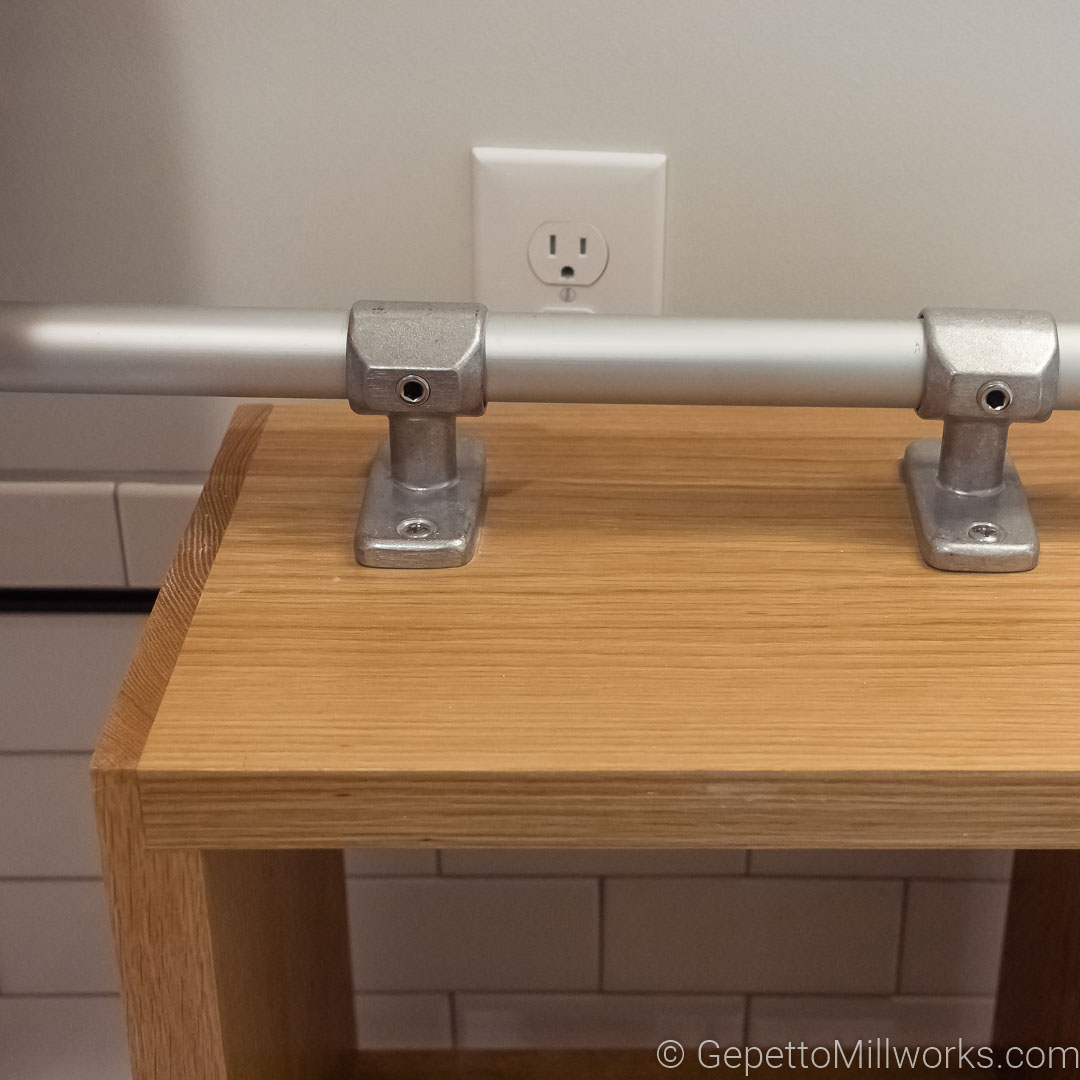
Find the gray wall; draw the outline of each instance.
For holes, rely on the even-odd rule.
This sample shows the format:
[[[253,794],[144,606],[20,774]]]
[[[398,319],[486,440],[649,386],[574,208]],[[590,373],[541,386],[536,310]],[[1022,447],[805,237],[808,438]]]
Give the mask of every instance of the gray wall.
[[[469,146],[483,144],[665,151],[670,156],[666,310],[677,314],[911,316],[924,304],[1043,305],[1065,319],[1080,319],[1080,6],[1067,2],[825,0],[569,2],[557,0],[307,0],[8,1],[3,14],[3,242],[0,246],[0,293],[10,298],[69,298],[321,305],[345,304],[362,295],[467,298],[470,291]]]

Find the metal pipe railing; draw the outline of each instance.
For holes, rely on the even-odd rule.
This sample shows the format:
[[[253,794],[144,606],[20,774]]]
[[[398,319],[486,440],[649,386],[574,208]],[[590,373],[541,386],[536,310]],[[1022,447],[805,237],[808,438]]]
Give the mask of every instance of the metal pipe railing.
[[[625,403],[916,407],[921,394],[926,355],[920,321],[894,322],[803,320],[738,320],[668,317],[552,315],[490,315],[485,332],[488,398],[494,401],[516,401]]]
[[[521,315],[492,313],[485,322],[487,400],[500,401],[816,406],[917,407],[922,393],[927,351],[921,321],[745,320],[644,316]],[[348,312],[0,303],[0,391],[325,398],[346,397],[345,364]],[[1060,370],[1057,409],[1080,409],[1080,324],[1059,326]]]
[[[44,391],[80,393],[345,398],[345,358],[348,312],[177,307],[99,306],[0,303],[0,391]]]

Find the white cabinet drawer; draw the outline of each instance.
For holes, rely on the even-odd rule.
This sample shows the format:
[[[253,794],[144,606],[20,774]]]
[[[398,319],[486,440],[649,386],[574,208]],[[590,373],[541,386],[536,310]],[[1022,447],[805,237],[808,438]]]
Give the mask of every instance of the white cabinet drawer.
[[[0,731],[0,751],[89,751],[95,744],[140,637],[146,616],[125,614],[0,614],[0,684],[4,697]]]
[[[181,537],[202,490],[201,484],[124,482],[117,486],[117,501],[126,562],[128,585],[139,588],[158,588],[177,549]]]
[[[85,471],[108,474],[134,471],[156,473],[202,473],[208,471],[238,400],[234,399],[19,393],[0,395],[0,470]]]
[[[89,754],[0,754],[0,878],[95,877],[101,872],[92,798]]]
[[[0,481],[0,587],[42,588],[53,587],[123,587],[126,582],[115,503],[115,484],[104,481],[82,482],[60,481]]]

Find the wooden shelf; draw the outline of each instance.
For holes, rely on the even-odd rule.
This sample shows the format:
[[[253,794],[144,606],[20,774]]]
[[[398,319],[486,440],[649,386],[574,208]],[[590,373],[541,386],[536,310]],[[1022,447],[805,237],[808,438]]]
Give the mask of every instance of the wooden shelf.
[[[906,442],[936,427],[894,411],[501,406],[477,422],[489,447],[488,505],[478,557],[464,569],[378,572],[354,564],[351,541],[366,469],[386,421],[353,416],[344,405],[277,406],[260,434],[247,476],[137,768],[148,841],[158,847],[435,846],[1074,846],[1080,836],[1080,729],[1072,713],[1080,685],[1075,648],[1080,587],[1080,417],[1067,413],[1042,426],[1014,426],[1014,449],[1043,539],[1043,563],[1031,574],[946,575],[920,562],[897,464]]]
[[[488,513],[477,559],[458,571],[373,571],[355,566],[350,545],[366,467],[384,426],[331,405],[240,408],[228,433],[94,756],[95,799],[136,1080],[292,1080],[347,1077],[657,1075],[651,1055],[356,1055],[342,852],[340,846],[1080,846],[1080,731],[1072,720],[1077,688],[1074,629],[1080,609],[1080,416],[1017,431],[1013,441],[1044,541],[1043,565],[1029,575],[969,576],[932,572],[920,562],[895,464],[906,442],[927,426],[897,413],[732,410],[498,407],[481,421],[489,452]],[[1016,859],[995,1034],[999,1046],[1071,1046],[1080,1040],[1080,853],[1025,851]]]

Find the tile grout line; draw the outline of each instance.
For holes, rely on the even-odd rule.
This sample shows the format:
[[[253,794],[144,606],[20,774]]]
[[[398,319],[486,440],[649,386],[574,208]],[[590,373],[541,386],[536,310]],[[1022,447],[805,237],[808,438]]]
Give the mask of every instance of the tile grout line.
[[[88,749],[71,750],[49,749],[0,750],[0,760],[7,757],[20,758],[37,756],[46,757],[76,757],[89,760],[93,754],[93,748]]]
[[[103,882],[103,878],[99,875],[59,875],[0,875],[0,884],[38,884],[61,883],[86,883],[99,884]]]
[[[653,881],[698,880],[774,882],[788,882],[817,881],[822,882],[881,883],[930,882],[948,884],[1007,884],[1011,879],[1007,877],[969,876],[935,876],[931,874],[906,875],[900,874],[885,875],[789,874],[701,871],[703,872],[603,873],[584,871],[569,873],[531,873],[525,872],[447,873],[443,871],[433,873],[376,873],[354,872],[347,875],[352,878],[431,878],[440,876],[449,881],[506,880],[558,880],[589,879],[599,876],[613,880],[646,880]]]
[[[602,875],[597,878],[597,971],[597,993],[601,994],[605,992],[605,919],[606,897],[606,878]]]
[[[37,992],[16,991],[0,993],[0,999],[7,1001],[20,1000],[83,1000],[87,999],[96,1000],[120,1000],[120,995],[118,991],[75,991]]]
[[[345,873],[346,881],[432,881],[440,879],[438,874],[432,873],[417,874],[413,873],[381,873],[377,874],[361,873]]]
[[[411,990],[369,989],[354,991],[355,996],[408,998],[454,993],[460,996],[509,997],[602,997],[610,999],[635,998],[649,998],[736,999],[749,996],[764,998],[827,1000],[835,999],[886,1002],[899,998],[905,1000],[956,1000],[993,1001],[994,994],[968,992],[962,993],[942,991],[896,994],[890,990],[878,992],[831,990],[826,991],[764,990],[751,991],[735,989],[705,991],[661,989],[647,990],[605,990],[601,993],[594,989],[508,989],[504,986],[493,989],[473,988],[451,991],[442,986]],[[116,996],[114,992],[88,992],[88,996]],[[65,993],[50,994],[44,993],[30,996],[74,996]]]
[[[896,958],[893,986],[893,994],[898,997],[901,993],[903,959],[906,937],[911,879],[904,879],[899,916],[899,925],[897,941]]]
[[[113,479],[112,486],[112,500],[123,574],[125,583],[129,588],[132,584],[127,547],[125,539],[119,500],[119,484]]]

